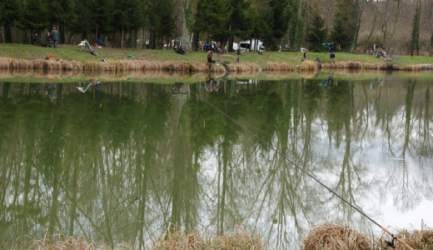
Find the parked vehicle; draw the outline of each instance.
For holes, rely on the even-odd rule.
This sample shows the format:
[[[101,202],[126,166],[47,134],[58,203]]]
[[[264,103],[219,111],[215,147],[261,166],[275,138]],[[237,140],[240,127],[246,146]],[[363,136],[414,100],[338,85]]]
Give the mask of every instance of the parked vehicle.
[[[239,43],[233,43],[233,50],[235,50],[235,52],[238,48],[239,46],[241,48],[241,52],[257,51],[258,53],[261,49],[262,46],[264,48],[263,42],[259,40],[255,39],[251,39],[251,40],[242,41],[238,44]],[[264,52],[264,49],[263,50]]]

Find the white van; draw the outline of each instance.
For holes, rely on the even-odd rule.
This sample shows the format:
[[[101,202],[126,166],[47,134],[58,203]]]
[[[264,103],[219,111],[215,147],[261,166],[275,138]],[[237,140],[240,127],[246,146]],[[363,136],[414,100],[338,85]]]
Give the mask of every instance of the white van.
[[[253,49],[255,50],[253,51],[258,51],[262,50],[259,48],[262,47],[264,48],[263,44],[264,43],[259,40],[254,39],[250,40],[242,41],[238,43],[233,43],[233,50],[237,51],[236,50],[240,47],[241,48],[241,52],[247,52],[252,50]],[[254,46],[257,42],[258,46]]]

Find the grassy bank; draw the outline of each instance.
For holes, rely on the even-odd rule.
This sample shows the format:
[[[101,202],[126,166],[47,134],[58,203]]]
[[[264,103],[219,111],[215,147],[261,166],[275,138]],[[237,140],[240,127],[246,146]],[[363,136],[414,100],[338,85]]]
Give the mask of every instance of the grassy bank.
[[[347,226],[330,224],[324,224],[312,229],[302,241],[302,250],[336,250],[359,249],[363,250],[384,249],[393,249],[400,250],[409,249],[404,244],[414,249],[433,249],[433,231],[429,230],[416,230],[411,232],[403,230],[395,234],[396,240],[392,241],[391,236],[383,235],[380,237],[365,236]],[[258,250],[273,249],[273,247],[267,246],[261,243],[259,234],[250,234],[238,226],[233,232],[229,232],[219,236],[213,237],[205,238],[196,233],[191,233],[180,230],[168,231],[163,235],[154,241],[150,246],[146,246],[146,249],[158,250],[162,249],[167,250],[174,250],[178,249],[187,250],[199,249],[206,250],[219,250],[223,249],[242,250]],[[28,250],[32,249],[47,250],[91,250],[98,249],[102,250],[115,249],[133,250],[138,249],[127,243],[119,243],[114,245],[98,244],[91,241],[91,239],[77,238],[61,235],[51,235],[47,231],[43,239],[33,239],[21,244],[17,247],[12,249]],[[392,243],[392,246],[386,242]]]
[[[14,44],[0,44],[0,69],[29,69],[52,70],[65,70],[79,72],[121,72],[137,70],[142,71],[156,70],[194,72],[209,72],[221,73],[227,70],[219,64],[210,66],[206,64],[206,52],[187,51],[186,55],[180,55],[171,50],[124,49],[108,48],[95,48],[98,54],[94,56],[85,48],[81,48],[76,45],[61,45],[55,49],[32,45]],[[392,61],[382,60],[371,55],[336,52],[336,63],[331,63],[328,52],[308,52],[309,61],[301,62],[302,52],[266,52],[262,55],[252,52],[242,53],[240,63],[236,63],[237,55],[233,52],[221,55],[220,62],[227,62],[233,72],[282,72],[310,72],[318,69],[318,65],[314,60],[319,57],[323,70],[351,69],[385,70],[389,69],[405,71],[419,71],[433,69],[433,57],[423,56],[412,57],[395,55]],[[55,60],[47,60],[54,54]],[[213,58],[218,60],[218,55]]]

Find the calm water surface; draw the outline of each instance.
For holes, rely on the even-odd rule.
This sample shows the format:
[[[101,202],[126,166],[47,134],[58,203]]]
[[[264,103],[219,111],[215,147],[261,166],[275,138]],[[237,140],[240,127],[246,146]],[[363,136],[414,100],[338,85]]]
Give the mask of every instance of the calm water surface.
[[[42,239],[46,229],[55,234],[82,236],[89,240],[111,244],[126,242],[140,249],[147,248],[172,225],[208,236],[232,232],[236,226],[242,226],[246,231],[259,233],[263,242],[275,249],[298,249],[310,228],[325,223],[344,223],[362,232],[380,234],[379,228],[305,174],[299,168],[308,171],[337,193],[362,210],[378,223],[394,232],[398,229],[420,229],[425,225],[433,227],[433,187],[433,112],[432,95],[433,82],[416,78],[387,78],[364,80],[334,79],[328,87],[328,81],[315,79],[278,81],[232,80],[215,79],[203,83],[163,85],[148,83],[110,82],[90,86],[83,94],[76,87],[86,87],[87,83],[59,84],[25,84],[0,82],[0,243],[11,247],[30,238]]]

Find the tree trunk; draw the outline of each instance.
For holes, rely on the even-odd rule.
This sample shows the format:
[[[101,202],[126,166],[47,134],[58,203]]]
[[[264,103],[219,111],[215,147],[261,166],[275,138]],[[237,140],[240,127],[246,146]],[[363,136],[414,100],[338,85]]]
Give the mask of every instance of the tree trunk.
[[[121,48],[123,49],[124,45],[124,25],[122,25],[121,36],[121,42],[120,40],[121,44]]]
[[[354,35],[354,39],[352,43],[352,52],[357,53],[357,42],[360,28],[361,24],[361,21],[362,11],[363,10],[359,9],[357,25],[356,26],[356,31]]]
[[[6,21],[4,25],[4,41],[7,43],[12,43],[12,39],[11,26],[10,22]]]
[[[375,2],[370,2],[372,7],[373,7],[374,11],[373,23],[369,34],[367,39],[366,46],[364,50],[364,52],[365,54],[368,48],[369,50],[371,38],[375,28],[377,22],[378,14],[377,8],[376,8],[373,3]]]

